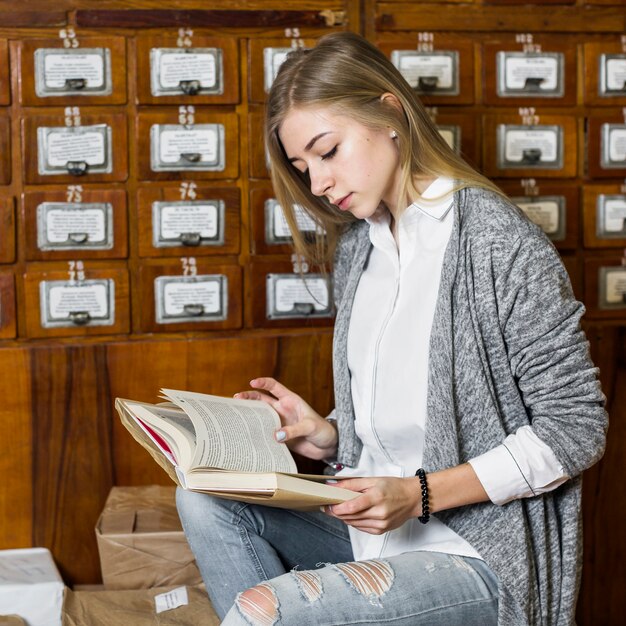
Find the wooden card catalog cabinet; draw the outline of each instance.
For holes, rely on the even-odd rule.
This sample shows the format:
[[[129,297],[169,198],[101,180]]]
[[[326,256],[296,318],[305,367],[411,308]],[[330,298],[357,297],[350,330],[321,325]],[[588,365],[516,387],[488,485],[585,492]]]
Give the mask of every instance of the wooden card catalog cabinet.
[[[18,48],[20,102],[26,106],[55,106],[62,105],[81,106],[105,104],[122,104],[126,102],[126,47],[125,38],[116,36],[98,37],[84,37],[70,29],[62,29],[66,37],[19,41]]]
[[[126,192],[122,189],[97,188],[93,187],[85,188],[76,185],[63,189],[51,189],[44,191],[28,191],[22,195],[22,223],[25,229],[26,259],[33,260],[116,258],[126,258],[128,253]]]
[[[272,185],[268,182],[257,182],[251,184],[250,192],[251,248],[254,254],[291,254],[293,250],[293,240],[281,206],[274,196]],[[300,207],[296,207],[296,214],[299,228],[307,240],[313,241],[320,226],[316,224],[313,218]]]
[[[577,120],[571,115],[539,115],[530,107],[530,112],[523,109],[519,115],[512,113],[486,114],[483,121],[485,140],[483,144],[483,164],[486,175],[490,177],[574,177],[577,173]]]
[[[237,115],[233,112],[217,112],[213,109],[182,106],[178,108],[142,110],[138,115],[137,132],[138,167],[140,180],[226,179],[238,177],[238,157],[239,136]]]
[[[584,55],[584,99],[586,104],[597,106],[626,106],[626,38],[608,35],[603,35],[603,42],[586,42],[583,47]]]
[[[0,197],[0,263],[13,263],[15,260],[15,253],[16,249],[15,240],[15,220],[14,201],[12,197]]]
[[[229,264],[211,259],[191,257],[182,257],[177,259],[169,259],[145,261],[140,270],[140,308],[141,330],[145,332],[196,331],[235,329],[242,328],[242,277],[241,268],[234,262]]]
[[[454,35],[426,32],[419,32],[410,37],[405,36],[377,41],[377,46],[385,53],[411,86],[425,103],[430,105],[443,104],[470,104],[474,102],[474,43],[469,39]]]
[[[480,152],[478,139],[479,133],[480,118],[476,114],[459,112],[443,107],[434,107],[428,106],[427,111],[438,129],[441,136],[452,149],[475,167],[480,167]]]
[[[140,104],[233,104],[239,102],[238,52],[236,39],[206,36],[186,28],[180,31],[164,32],[154,36],[142,36],[137,38],[137,80],[138,86],[137,97]]]
[[[68,107],[64,109],[52,109],[45,112],[28,115],[22,120],[23,162],[24,176],[27,183],[44,184],[62,183],[73,184],[92,182],[126,181],[128,174],[127,135],[125,111],[112,108],[90,108]]]
[[[526,105],[549,106],[576,105],[576,39],[551,35],[537,35],[526,33],[512,35],[485,42],[483,46],[483,63],[485,75],[485,87],[484,100],[486,104],[505,106]]]
[[[588,172],[590,177],[626,177],[626,108],[622,110],[611,110],[607,109],[591,115],[588,119],[587,130],[588,160]]]
[[[265,102],[267,95],[282,63],[289,52],[296,48],[311,48],[315,46],[316,40],[308,38],[301,38],[296,36],[292,38],[288,37],[280,38],[249,38],[249,101],[260,103]]]
[[[24,288],[26,323],[26,333],[28,337],[48,337],[106,335],[130,332],[129,307],[129,282],[127,270],[124,263],[113,261],[106,262],[77,260],[62,263],[30,264],[24,276]]]
[[[13,273],[5,271],[0,269],[0,339],[10,339],[16,337],[16,317],[15,294],[15,283]]]
[[[498,185],[525,214],[530,220],[539,226],[559,250],[575,250],[578,243],[579,223],[579,189],[576,183],[569,181],[561,181],[526,179],[519,181],[497,181]]]
[[[592,318],[613,318],[626,319],[626,257],[612,256],[611,257],[591,258],[585,259],[585,302],[587,309],[587,317]]]
[[[601,185],[584,185],[583,190],[584,236],[584,246],[592,248],[626,248],[626,185],[620,184],[603,184]]]
[[[11,181],[11,130],[10,120],[8,114],[3,111],[0,114],[0,185],[9,185]]]
[[[269,178],[270,174],[269,167],[269,157],[265,146],[264,135],[264,119],[265,111],[263,107],[259,106],[251,105],[248,118],[249,154],[249,174],[251,178]]]
[[[11,96],[10,79],[9,64],[8,43],[6,39],[0,39],[0,105],[7,105],[11,103]]]
[[[196,256],[238,254],[240,250],[240,193],[237,187],[222,187],[199,184],[192,181],[185,181],[178,186],[140,188],[137,193],[139,254],[143,257],[182,256],[189,254]]]
[[[309,268],[306,263],[299,263],[294,254],[292,262],[283,258],[273,259],[256,259],[251,263],[250,270],[252,294],[251,326],[256,327],[321,326],[331,325],[334,314],[330,274],[321,272],[316,268]],[[301,274],[299,267],[307,271]]]

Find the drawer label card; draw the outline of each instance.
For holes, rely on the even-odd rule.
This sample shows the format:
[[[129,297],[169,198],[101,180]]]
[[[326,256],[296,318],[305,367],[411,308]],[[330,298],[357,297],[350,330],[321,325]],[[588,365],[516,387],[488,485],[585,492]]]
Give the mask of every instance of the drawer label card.
[[[440,135],[451,149],[455,152],[460,155],[461,149],[461,127],[457,125],[438,125],[437,128]]]
[[[267,284],[266,297],[267,307],[266,314],[268,319],[330,317],[332,313],[331,298],[328,278],[318,274],[268,274],[266,278]]]
[[[392,62],[411,86],[423,94],[444,95],[459,95],[458,68],[458,51],[433,51],[426,53],[410,50],[393,50],[391,56]]]
[[[512,198],[512,200],[525,214],[531,221],[537,225],[553,240],[559,240],[564,238],[565,234],[565,198],[562,196],[539,196],[531,199],[526,197]]]
[[[518,97],[522,96],[535,97],[562,97],[564,92],[564,57],[562,53],[530,53],[501,51],[497,53],[496,58],[498,75],[497,84],[497,92],[500,97]]]
[[[46,49],[42,48],[35,51],[35,89],[37,97],[43,97],[75,95],[108,95],[112,94],[111,59],[110,50],[105,48],[89,48],[69,50],[57,48]]]
[[[222,53],[221,49],[211,48],[153,48],[151,52],[151,92],[153,96],[178,95],[218,94],[223,93],[223,80]]]
[[[622,238],[626,237],[626,195],[609,195],[601,194],[597,197],[596,206],[596,234],[602,238]]]
[[[190,128],[179,125],[153,125],[151,129],[151,166],[154,171],[198,170],[221,170],[225,169],[224,146],[224,127],[220,124],[198,124]]]
[[[197,275],[195,276],[160,276],[155,279],[155,294],[156,316],[157,323],[170,323],[212,321],[223,320],[227,318],[227,305],[228,281],[225,275]]]
[[[602,309],[626,309],[626,268],[622,267],[600,267],[599,272],[600,285],[599,306]]]
[[[158,247],[188,245],[186,246],[207,245],[222,245],[224,241],[224,216],[225,206],[222,200],[197,200],[196,201],[154,202],[152,206],[153,232],[153,246]]]
[[[558,126],[537,126],[531,127],[499,124],[498,129],[498,166],[503,169],[508,167],[559,169],[563,166],[562,147],[562,128]]]
[[[612,96],[626,96],[626,54],[617,54],[613,55],[605,54],[600,55],[600,72],[599,91],[601,96],[609,97]]]
[[[111,278],[79,281],[41,281],[40,286],[41,314],[41,323],[44,328],[64,326],[62,327],[101,325],[112,325],[114,321],[114,282]]]
[[[293,49],[289,47],[281,48],[273,48],[269,47],[263,49],[264,65],[264,89],[268,93],[282,64],[285,60],[287,56]]]
[[[46,202],[37,206],[37,231],[38,249],[43,250],[68,249],[111,249],[113,245],[113,206],[109,203],[78,203]]]
[[[282,208],[275,198],[271,198],[265,201],[266,237],[266,242],[272,244],[291,242],[292,238],[290,230]],[[298,228],[300,232],[307,233],[323,232],[321,228],[307,212],[300,205],[294,205],[294,211]]]
[[[601,167],[609,169],[626,168],[626,124],[615,124],[607,123],[602,125],[601,130]]]

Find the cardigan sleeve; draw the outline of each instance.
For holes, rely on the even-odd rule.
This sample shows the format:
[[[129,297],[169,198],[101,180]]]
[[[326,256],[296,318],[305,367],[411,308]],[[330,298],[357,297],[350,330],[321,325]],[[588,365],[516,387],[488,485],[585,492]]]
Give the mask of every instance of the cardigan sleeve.
[[[569,476],[575,476],[597,461],[603,455],[608,424],[598,373],[590,358],[588,342],[579,324],[585,307],[574,298],[569,278],[555,248],[543,236],[525,233],[512,244],[493,246],[493,262],[499,321],[507,348],[510,367],[522,397],[534,433],[549,446]]]

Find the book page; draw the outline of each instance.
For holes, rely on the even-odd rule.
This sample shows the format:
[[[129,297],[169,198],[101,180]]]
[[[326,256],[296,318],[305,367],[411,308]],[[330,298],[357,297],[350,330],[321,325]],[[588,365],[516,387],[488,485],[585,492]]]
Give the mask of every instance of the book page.
[[[186,412],[192,420],[197,436],[196,453],[191,465],[249,472],[278,472],[293,473],[297,472],[296,464],[287,447],[277,442],[274,437],[275,430],[280,427],[280,419],[275,411],[268,405],[261,401],[232,399],[213,396],[206,394],[162,389],[165,396]]]

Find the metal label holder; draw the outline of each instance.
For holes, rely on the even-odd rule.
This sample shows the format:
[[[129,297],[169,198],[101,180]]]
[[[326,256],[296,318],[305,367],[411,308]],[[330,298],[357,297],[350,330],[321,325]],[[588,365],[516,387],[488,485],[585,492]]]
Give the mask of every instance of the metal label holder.
[[[223,200],[210,200],[176,201],[158,201],[152,203],[153,247],[162,248],[182,246],[192,247],[213,246],[219,246],[224,245],[225,235],[225,204]],[[215,212],[216,232],[211,236],[204,235],[197,225],[180,230],[176,236],[166,236],[163,232],[163,213],[164,209],[178,207],[206,207]]]

